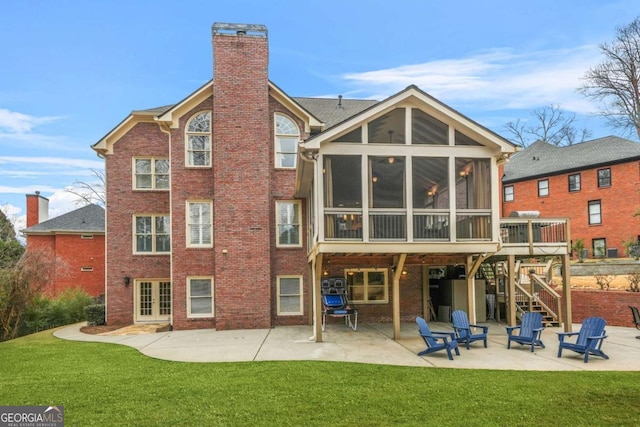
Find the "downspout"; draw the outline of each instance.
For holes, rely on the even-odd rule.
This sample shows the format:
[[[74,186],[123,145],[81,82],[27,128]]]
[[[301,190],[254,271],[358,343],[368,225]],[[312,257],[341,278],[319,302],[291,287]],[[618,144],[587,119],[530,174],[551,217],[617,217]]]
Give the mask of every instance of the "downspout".
[[[172,221],[173,210],[172,207],[172,192],[171,188],[172,174],[171,146],[171,137],[170,126],[166,122],[162,122],[158,121],[158,125],[160,130],[168,135],[169,161],[170,168],[169,177],[169,206],[170,220]],[[173,331],[174,319],[174,309],[173,305],[174,297],[173,264],[173,255],[170,255],[170,272],[171,294],[170,330]],[[157,116],[155,118],[157,121]],[[173,234],[171,230],[171,234]]]
[[[312,327],[313,335],[310,340],[318,342],[322,342],[322,331],[318,323],[320,302],[316,282],[321,279],[317,272],[321,271],[322,258],[321,254],[319,257],[314,257],[312,261],[311,268],[312,272],[311,276],[312,284],[312,305],[313,309],[311,314],[313,321]],[[314,188],[316,181],[316,169],[318,153],[299,151],[299,158],[303,161],[312,164],[313,168],[314,185],[312,188],[314,215],[313,231],[312,242],[316,242],[318,237],[318,223],[319,219],[318,212],[318,193]],[[320,266],[317,265],[319,260]]]

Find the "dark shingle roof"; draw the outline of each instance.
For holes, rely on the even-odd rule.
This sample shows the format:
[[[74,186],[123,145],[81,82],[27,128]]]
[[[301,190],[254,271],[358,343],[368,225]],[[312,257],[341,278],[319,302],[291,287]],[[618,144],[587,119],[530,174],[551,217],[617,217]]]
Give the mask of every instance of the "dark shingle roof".
[[[100,206],[91,204],[35,225],[23,230],[24,234],[35,233],[70,232],[104,233],[105,229],[105,210]]]
[[[538,141],[511,157],[510,161],[505,165],[503,183],[523,180],[543,176],[554,175],[571,171],[596,167],[603,165],[635,160],[640,158],[640,143],[614,136],[609,136],[569,146],[559,147],[549,144],[543,141]]]
[[[339,107],[339,100],[336,98],[316,98],[292,97],[296,102],[320,120],[325,123],[327,129],[357,114],[378,103],[379,102],[375,100],[341,99],[341,107]]]
[[[131,112],[136,113],[146,113],[158,115],[161,115],[169,110],[175,106],[173,105],[167,105],[165,106],[157,107],[148,109],[138,110],[134,110]]]

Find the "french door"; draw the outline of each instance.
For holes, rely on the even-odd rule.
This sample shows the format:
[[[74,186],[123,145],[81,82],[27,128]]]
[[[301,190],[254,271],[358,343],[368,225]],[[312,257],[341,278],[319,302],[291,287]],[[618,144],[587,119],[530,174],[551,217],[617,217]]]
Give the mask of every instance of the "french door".
[[[145,322],[164,322],[170,320],[171,310],[171,284],[169,281],[147,280],[140,280],[136,282],[136,321]]]

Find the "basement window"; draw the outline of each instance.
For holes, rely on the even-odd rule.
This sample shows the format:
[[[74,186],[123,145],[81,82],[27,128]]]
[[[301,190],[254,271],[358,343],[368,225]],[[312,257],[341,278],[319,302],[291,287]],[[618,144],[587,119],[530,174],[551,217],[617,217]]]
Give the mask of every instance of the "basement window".
[[[84,272],[93,272],[93,267],[81,267],[81,271]]]

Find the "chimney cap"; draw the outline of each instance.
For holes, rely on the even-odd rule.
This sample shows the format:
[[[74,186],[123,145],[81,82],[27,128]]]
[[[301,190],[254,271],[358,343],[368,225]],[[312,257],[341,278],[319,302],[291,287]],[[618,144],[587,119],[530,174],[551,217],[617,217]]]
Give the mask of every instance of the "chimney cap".
[[[212,27],[212,31],[213,35],[221,34],[234,35],[247,35],[257,37],[267,37],[267,29],[265,25],[257,24],[246,24],[224,23],[214,23]]]

